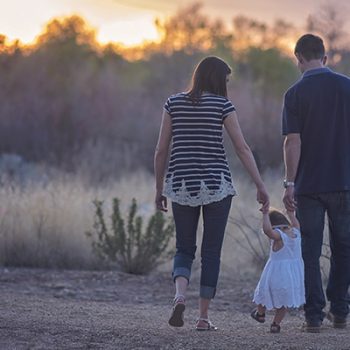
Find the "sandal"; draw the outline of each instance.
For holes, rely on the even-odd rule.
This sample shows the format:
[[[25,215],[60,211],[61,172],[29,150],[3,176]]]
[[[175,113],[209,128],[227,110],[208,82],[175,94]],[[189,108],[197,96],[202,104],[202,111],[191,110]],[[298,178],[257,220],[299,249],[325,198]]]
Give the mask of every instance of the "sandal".
[[[251,317],[255,320],[260,323],[264,323],[265,321],[265,313],[261,314],[258,313],[257,309],[254,309],[251,313]]]
[[[172,312],[168,322],[170,326],[177,327],[181,327],[184,325],[184,321],[185,301],[185,297],[181,295],[182,296],[177,296],[174,300],[173,305]]]
[[[210,320],[205,318],[199,318],[197,321],[196,326],[196,330],[199,331],[214,331],[218,330],[218,328],[212,324]],[[199,323],[201,322],[205,323],[205,326],[199,326]]]
[[[281,328],[280,325],[279,325],[274,322],[273,322],[270,327],[270,332],[273,333],[280,333]]]

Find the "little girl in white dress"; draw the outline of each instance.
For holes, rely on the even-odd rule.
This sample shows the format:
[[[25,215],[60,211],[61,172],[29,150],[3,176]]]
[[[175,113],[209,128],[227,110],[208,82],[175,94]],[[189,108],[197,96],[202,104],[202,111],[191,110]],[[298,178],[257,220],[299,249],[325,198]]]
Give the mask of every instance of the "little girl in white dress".
[[[258,284],[255,291],[253,301],[257,304],[257,308],[251,313],[252,318],[261,323],[265,322],[265,310],[275,309],[276,311],[270,329],[272,333],[280,333],[280,324],[286,313],[288,307],[299,307],[305,303],[304,274],[304,265],[301,253],[301,244],[300,225],[293,212],[287,212],[289,220],[284,214],[277,210],[263,211],[263,231],[271,240],[270,256],[265,266]]]

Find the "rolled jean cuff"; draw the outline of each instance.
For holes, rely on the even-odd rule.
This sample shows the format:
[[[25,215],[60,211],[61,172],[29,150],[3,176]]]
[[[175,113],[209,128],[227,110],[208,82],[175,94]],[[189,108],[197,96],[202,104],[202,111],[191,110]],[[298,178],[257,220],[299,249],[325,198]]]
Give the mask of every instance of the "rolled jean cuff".
[[[209,286],[205,286],[201,285],[200,288],[200,297],[206,299],[213,299],[216,293],[216,288],[214,287]]]
[[[186,278],[188,281],[189,283],[191,271],[187,268],[183,267],[176,267],[173,272],[172,277],[173,275],[173,280],[175,283],[175,279],[180,276]]]

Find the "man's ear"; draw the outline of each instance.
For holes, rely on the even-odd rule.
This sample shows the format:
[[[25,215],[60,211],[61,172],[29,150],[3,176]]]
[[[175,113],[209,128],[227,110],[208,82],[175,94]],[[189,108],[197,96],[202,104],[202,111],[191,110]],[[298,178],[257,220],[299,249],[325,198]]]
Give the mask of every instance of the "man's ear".
[[[295,55],[299,63],[302,64],[304,63],[304,59],[303,59],[302,55],[298,54],[300,53],[295,53]]]
[[[322,58],[322,64],[325,65],[326,65],[328,58],[326,55]]]

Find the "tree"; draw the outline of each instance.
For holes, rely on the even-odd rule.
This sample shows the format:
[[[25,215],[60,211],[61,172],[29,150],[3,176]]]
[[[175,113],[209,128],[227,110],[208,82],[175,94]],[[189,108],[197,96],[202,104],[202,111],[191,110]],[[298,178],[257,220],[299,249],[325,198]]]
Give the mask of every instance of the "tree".
[[[37,46],[41,46],[53,44],[65,44],[70,43],[74,44],[78,46],[88,46],[93,47],[97,46],[96,35],[96,31],[88,25],[84,19],[77,15],[73,15],[68,17],[56,18],[50,21],[46,26],[43,33],[38,37],[37,42]]]
[[[298,78],[298,71],[291,59],[276,48],[264,49],[256,47],[252,47],[247,49],[239,64],[238,69],[240,73],[240,89],[246,89],[245,94],[249,100],[250,105],[246,115],[242,120],[242,127],[248,140],[251,145],[253,150],[261,161],[262,168],[271,167],[275,167],[279,165],[282,159],[281,146],[281,125],[280,118],[282,98],[283,92]]]
[[[155,23],[161,36],[160,49],[168,54],[170,54],[175,51],[183,50],[187,53],[191,54],[200,51],[208,51],[217,48],[230,48],[232,37],[227,31],[222,21],[218,19],[212,20],[206,15],[201,12],[202,8],[202,4],[198,2],[183,8],[180,8],[174,16],[170,17],[163,21],[156,19]]]
[[[325,3],[319,8],[318,12],[309,16],[307,20],[306,29],[311,32],[318,34],[323,38],[327,47],[328,62],[330,66],[334,66],[339,63],[343,58],[344,48],[348,47],[349,43],[347,39],[348,34],[345,30],[345,26],[348,18],[348,13],[342,6],[334,2],[332,3]]]
[[[233,34],[234,32],[233,49],[236,51],[244,51],[250,47],[262,47],[267,39],[267,31],[268,27],[265,23],[255,20],[245,16],[240,15],[233,18]]]
[[[292,24],[280,19],[276,20],[272,26],[270,26],[265,23],[245,16],[240,15],[233,18],[233,51],[241,53],[250,48],[253,47],[264,49],[274,48],[286,52],[290,52],[290,44],[296,37],[296,28]]]

